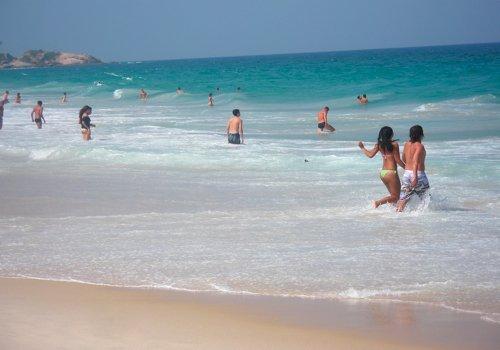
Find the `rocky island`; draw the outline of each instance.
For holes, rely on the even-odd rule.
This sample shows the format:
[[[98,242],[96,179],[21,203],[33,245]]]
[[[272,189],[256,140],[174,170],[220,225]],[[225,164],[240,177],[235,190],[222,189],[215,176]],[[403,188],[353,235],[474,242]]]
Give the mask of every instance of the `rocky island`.
[[[17,58],[7,53],[0,53],[0,68],[12,68],[35,67],[60,66],[90,64],[98,64],[102,62],[94,57],[86,54],[82,54],[62,52],[37,50],[30,50],[25,52],[22,56]]]

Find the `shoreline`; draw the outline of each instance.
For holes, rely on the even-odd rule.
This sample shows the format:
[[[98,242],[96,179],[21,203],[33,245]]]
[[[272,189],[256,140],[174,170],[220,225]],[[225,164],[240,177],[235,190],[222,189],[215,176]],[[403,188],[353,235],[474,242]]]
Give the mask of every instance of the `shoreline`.
[[[180,288],[164,285],[159,286],[151,285],[122,285],[105,283],[91,282],[73,279],[55,279],[22,275],[16,276],[0,276],[0,281],[4,279],[23,280],[29,280],[47,282],[76,284],[110,288],[149,291],[163,291],[167,293],[182,293],[188,295],[192,295],[222,298],[243,297],[278,299],[288,299],[292,301],[305,302],[309,301],[322,303],[361,304],[407,304],[412,306],[436,309],[464,315],[474,316],[480,321],[499,326],[500,328],[500,321],[491,318],[491,316],[479,310],[471,310],[463,309],[440,303],[424,301],[395,299],[391,298],[335,297],[328,298],[303,295],[282,295],[262,294],[245,291],[214,289],[198,289]]]
[[[79,348],[83,345],[98,348],[136,348],[140,346],[197,349],[264,348],[281,349],[325,348],[348,349],[470,349],[474,348],[493,349],[500,339],[498,325],[480,320],[476,315],[468,315],[432,307],[390,302],[354,302],[311,300],[292,298],[186,292],[167,290],[103,286],[73,282],[59,282],[35,279],[0,277],[0,329],[8,330],[0,338],[0,344],[5,349]]]

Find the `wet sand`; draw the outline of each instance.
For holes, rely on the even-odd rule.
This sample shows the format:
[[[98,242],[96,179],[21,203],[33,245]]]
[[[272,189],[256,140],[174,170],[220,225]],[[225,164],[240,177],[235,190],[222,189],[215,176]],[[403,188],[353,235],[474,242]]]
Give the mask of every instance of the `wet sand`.
[[[475,315],[460,314],[449,311],[400,303],[356,303],[330,302],[289,298],[276,298],[190,293],[171,291],[122,288],[74,283],[0,277],[0,349],[113,349],[361,349],[445,349],[470,348],[493,349],[499,338],[499,326],[482,321]]]

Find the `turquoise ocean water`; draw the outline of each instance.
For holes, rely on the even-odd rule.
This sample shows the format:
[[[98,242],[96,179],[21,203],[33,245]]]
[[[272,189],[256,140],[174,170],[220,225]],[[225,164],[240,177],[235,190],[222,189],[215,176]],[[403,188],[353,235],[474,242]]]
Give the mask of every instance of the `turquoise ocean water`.
[[[0,70],[0,88],[23,95],[22,105],[7,104],[0,138],[1,182],[4,209],[0,221],[0,275],[69,280],[120,285],[319,298],[404,300],[430,303],[474,313],[488,321],[500,321],[500,222],[498,214],[500,179],[500,44],[476,45],[145,62],[121,62],[93,66]],[[382,160],[365,158],[356,146],[359,139],[371,145],[381,126],[390,125],[402,143],[407,137],[409,127],[417,123],[423,126],[428,154],[427,171],[431,185],[431,197],[411,204],[408,212],[398,215],[390,208],[370,209],[370,201],[386,194],[377,174]],[[242,146],[228,146],[224,135],[225,123],[233,108],[241,109],[248,144]],[[78,109],[86,104],[93,106],[94,140],[83,144],[76,121]],[[315,113],[324,105],[331,106],[330,119],[338,131],[332,135],[316,135]],[[47,123],[40,131],[30,122],[29,113],[38,98],[44,101]],[[19,205],[32,202],[49,203],[29,215],[6,205],[6,201]],[[356,105],[356,95],[367,93],[370,103],[365,106]],[[138,101],[138,90],[144,87],[151,97],[146,103]],[[43,185],[21,180],[31,175],[46,179]],[[207,93],[214,93],[215,107],[207,107]],[[70,102],[63,106],[58,101],[65,90]],[[180,86],[184,94],[174,92]]]

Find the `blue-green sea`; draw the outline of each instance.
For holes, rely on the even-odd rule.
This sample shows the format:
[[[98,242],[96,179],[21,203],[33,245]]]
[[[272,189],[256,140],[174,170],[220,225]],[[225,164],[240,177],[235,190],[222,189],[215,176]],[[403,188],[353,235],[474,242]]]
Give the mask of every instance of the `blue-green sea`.
[[[10,90],[10,103],[6,105],[0,139],[0,275],[83,281],[89,283],[166,288],[197,291],[335,299],[392,300],[426,303],[476,314],[486,321],[500,322],[500,43],[475,45],[140,62],[122,62],[83,66],[0,70],[0,90]],[[367,159],[356,146],[360,139],[371,147],[381,126],[391,125],[402,146],[412,125],[423,125],[427,155],[426,170],[431,185],[430,196],[411,202],[407,211],[399,215],[389,206],[372,209],[369,201],[383,197],[387,191],[378,176],[381,158]],[[224,128],[233,108],[239,108],[244,122],[246,145],[228,145]],[[77,115],[82,105],[92,105],[93,141],[82,142]],[[325,105],[330,107],[329,119],[338,131],[332,134],[316,134],[316,113]],[[37,99],[44,102],[46,124],[38,131],[29,115]],[[356,104],[356,95],[367,94],[368,105]],[[150,94],[146,102],[137,99],[141,87]],[[208,93],[213,92],[215,106],[207,106]],[[63,91],[68,93],[68,104],[59,103]],[[15,93],[21,92],[22,104],[14,104]]]

